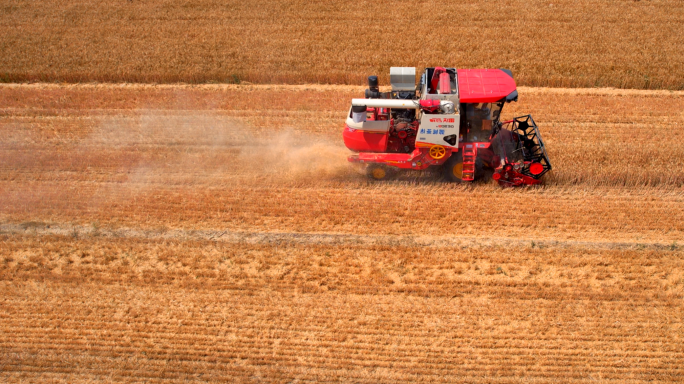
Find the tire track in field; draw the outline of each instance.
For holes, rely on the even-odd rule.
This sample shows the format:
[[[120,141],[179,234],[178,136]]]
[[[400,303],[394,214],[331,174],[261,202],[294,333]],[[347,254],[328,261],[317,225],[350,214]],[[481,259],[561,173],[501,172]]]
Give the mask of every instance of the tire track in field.
[[[330,233],[292,232],[267,232],[237,231],[218,229],[205,230],[154,228],[102,228],[95,226],[33,222],[0,224],[0,234],[43,237],[50,236],[64,236],[76,238],[118,238],[156,240],[199,241],[213,241],[233,243],[262,244],[313,244],[410,247],[447,248],[479,248],[503,246],[513,248],[537,247],[554,249],[635,250],[675,250],[682,246],[675,243],[649,242],[574,241],[566,240],[551,240],[532,238],[520,239],[499,237],[451,236],[425,236],[365,235]]]

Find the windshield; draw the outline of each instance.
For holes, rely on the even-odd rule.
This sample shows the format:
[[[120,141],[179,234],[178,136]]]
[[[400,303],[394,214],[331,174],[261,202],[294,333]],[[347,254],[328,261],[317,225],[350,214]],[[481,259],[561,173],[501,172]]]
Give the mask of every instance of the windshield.
[[[465,127],[467,130],[467,141],[487,141],[492,132],[492,128],[496,126],[499,122],[501,110],[503,106],[503,102],[497,103],[469,103],[464,105],[465,109]]]
[[[503,102],[498,103],[473,103],[467,104],[466,111],[468,118],[477,118],[483,120],[491,120],[494,122],[498,122],[500,117],[501,110],[503,106]]]

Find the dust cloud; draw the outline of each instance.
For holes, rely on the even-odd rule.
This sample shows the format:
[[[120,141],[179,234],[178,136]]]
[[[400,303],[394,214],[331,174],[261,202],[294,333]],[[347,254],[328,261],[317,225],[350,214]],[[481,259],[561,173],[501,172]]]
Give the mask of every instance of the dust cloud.
[[[328,136],[279,127],[255,126],[246,118],[214,111],[162,110],[123,110],[66,119],[60,117],[40,120],[42,125],[29,131],[24,124],[4,125],[8,132],[0,142],[3,178],[10,181],[0,191],[0,219],[10,213],[53,212],[95,212],[113,207],[124,201],[150,200],[174,198],[188,191],[203,193],[212,189],[227,192],[236,188],[300,187],[347,184],[355,179],[365,181],[364,176],[346,159],[350,153],[343,145],[341,135],[334,133]]]
[[[318,182],[328,180],[342,180],[355,177],[359,172],[347,160],[350,151],[343,146],[341,138],[336,143],[326,137],[309,134],[289,129],[256,128],[233,117],[214,113],[178,111],[167,112],[143,111],[136,117],[118,117],[108,119],[79,146],[78,151],[91,151],[99,148],[114,151],[120,159],[114,162],[126,167],[132,162],[126,157],[135,158],[135,165],[127,169],[127,183],[139,187],[162,184],[167,185],[223,185],[267,179],[270,183],[303,182]]]
[[[300,179],[304,178],[329,179],[338,179],[351,175],[350,170],[354,168],[346,159],[351,152],[340,143],[333,143],[327,140],[309,135],[302,135],[292,131],[286,131],[269,138],[255,138],[249,143],[245,143],[240,149],[239,160],[250,164],[250,169],[254,172],[261,172],[277,179]]]

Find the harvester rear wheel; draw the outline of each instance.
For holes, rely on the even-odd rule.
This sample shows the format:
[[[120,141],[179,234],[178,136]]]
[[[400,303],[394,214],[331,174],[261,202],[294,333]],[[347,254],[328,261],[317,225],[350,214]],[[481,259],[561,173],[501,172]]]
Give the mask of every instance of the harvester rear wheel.
[[[387,180],[389,177],[391,172],[389,168],[382,164],[368,164],[366,171],[367,176],[371,179],[380,181],[381,180]]]

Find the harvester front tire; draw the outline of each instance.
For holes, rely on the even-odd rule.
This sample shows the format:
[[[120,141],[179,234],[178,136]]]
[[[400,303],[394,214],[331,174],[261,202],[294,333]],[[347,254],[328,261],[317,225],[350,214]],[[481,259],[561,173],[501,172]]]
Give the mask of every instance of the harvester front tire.
[[[378,181],[387,180],[390,176],[391,170],[387,166],[380,164],[368,164],[366,170],[366,174],[370,179]]]
[[[461,152],[457,152],[447,159],[443,166],[443,175],[445,179],[450,182],[459,183],[463,182],[462,177],[462,172],[463,164]]]
[[[459,152],[452,155],[445,163],[443,167],[443,175],[446,180],[450,182],[459,183],[463,182],[462,177],[462,166],[463,168],[462,154]],[[484,169],[484,164],[481,158],[477,157],[475,161],[475,175],[474,180],[477,181],[483,179],[486,173]]]

